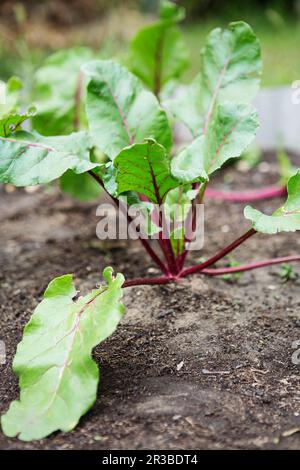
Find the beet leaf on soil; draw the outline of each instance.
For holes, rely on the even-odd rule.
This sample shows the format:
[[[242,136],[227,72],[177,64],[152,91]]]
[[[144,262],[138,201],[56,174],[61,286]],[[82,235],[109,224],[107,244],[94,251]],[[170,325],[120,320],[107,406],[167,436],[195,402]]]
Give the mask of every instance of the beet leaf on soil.
[[[25,329],[23,339],[18,347],[13,367],[20,383],[20,399],[13,402],[1,421],[4,434],[26,441],[43,438],[57,430],[71,431],[95,401],[99,376],[98,367],[90,356],[94,347],[114,332],[124,313],[121,297],[123,288],[146,284],[167,284],[196,273],[213,276],[235,273],[270,265],[300,260],[298,255],[223,268],[213,267],[217,262],[258,232],[273,234],[282,231],[300,230],[300,169],[289,180],[287,202],[272,215],[265,215],[251,207],[246,207],[245,216],[251,223],[247,232],[202,263],[185,267],[192,235],[187,230],[193,225],[196,205],[205,201],[205,192],[215,172],[231,159],[239,157],[253,139],[258,127],[257,114],[251,103],[258,90],[261,71],[261,54],[259,42],[249,25],[241,21],[232,23],[224,30],[216,29],[210,33],[201,54],[201,72],[179,97],[172,98],[164,93],[165,85],[180,76],[188,60],[177,25],[184,13],[168,2],[163,5],[158,22],[140,31],[131,44],[129,69],[109,60],[97,60],[84,50],[77,50],[76,54],[58,53],[37,73],[38,83],[37,113],[32,120],[32,131],[21,126],[24,121],[33,117],[33,108],[22,114],[18,112],[14,95],[18,89],[18,81],[10,81],[11,106],[0,112],[0,181],[18,186],[45,184],[61,178],[61,185],[74,194],[85,198],[84,190],[91,194],[87,181],[108,193],[115,204],[121,207],[125,196],[130,207],[143,208],[149,223],[145,234],[157,234],[155,241],[141,236],[139,240],[161,272],[159,277],[124,280],[121,274],[113,275],[112,268],[106,267],[103,272],[104,284],[82,297],[78,297],[70,273],[51,281]],[[173,149],[172,126],[174,120],[187,125],[194,141],[178,151]],[[173,222],[171,232],[166,232],[162,216],[168,216]],[[71,85],[66,88],[64,81],[65,73],[71,74]],[[177,219],[191,221],[186,225],[176,226]],[[173,210],[174,203],[182,209],[179,213]],[[156,209],[157,205],[163,206],[164,215]]]

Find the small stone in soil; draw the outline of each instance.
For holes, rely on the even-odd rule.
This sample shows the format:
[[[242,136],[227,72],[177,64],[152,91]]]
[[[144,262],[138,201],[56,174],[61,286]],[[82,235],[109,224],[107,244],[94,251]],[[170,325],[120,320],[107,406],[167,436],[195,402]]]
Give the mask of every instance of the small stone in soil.
[[[182,416],[180,415],[174,415],[172,419],[175,421],[179,421],[177,420],[181,419]]]

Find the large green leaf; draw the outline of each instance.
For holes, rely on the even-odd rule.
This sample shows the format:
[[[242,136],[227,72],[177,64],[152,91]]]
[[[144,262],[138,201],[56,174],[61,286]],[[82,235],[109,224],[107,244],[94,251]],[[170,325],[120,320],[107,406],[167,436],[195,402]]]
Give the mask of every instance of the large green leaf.
[[[227,101],[234,103],[249,103],[254,97],[258,90],[262,65],[260,45],[258,40],[249,25],[241,21],[229,24],[228,28],[222,31],[219,27],[212,31],[209,35],[205,45],[201,52],[201,73],[179,98],[168,104],[175,116],[187,125],[195,137],[206,131],[214,113],[216,106]]]
[[[80,66],[94,58],[94,54],[90,49],[81,47],[71,49],[63,50],[56,52],[47,58],[44,64],[36,73],[34,80],[33,96],[38,111],[38,115],[33,121],[33,125],[35,130],[44,135],[56,135],[67,134],[75,130],[74,125],[77,118],[75,117],[76,109],[76,94],[81,84],[81,93],[84,92],[84,84],[79,82],[84,78],[80,76]]]
[[[211,174],[221,167],[228,159],[238,157],[245,149],[253,139],[258,127],[258,122],[257,113],[251,105],[239,104],[231,103],[227,102],[217,107],[213,117],[209,124],[205,134],[195,139],[193,143],[173,158],[171,167],[173,175],[183,182],[204,181],[208,179],[206,176]]]
[[[90,78],[87,95],[87,114],[91,135],[95,144],[112,159],[125,147],[133,144],[142,142],[145,138],[153,138],[168,150],[171,148],[172,142],[171,130],[165,112],[159,105],[158,101],[152,93],[145,90],[139,80],[125,68],[111,61],[94,61],[84,65],[83,70]]]
[[[24,132],[17,132],[8,138],[0,137],[0,182],[13,184],[17,186],[24,186],[40,184],[44,184],[60,177],[66,170],[71,169],[77,173],[82,173],[97,166],[97,164],[90,161],[89,156],[89,150],[91,146],[88,136],[85,132],[74,133],[67,136],[45,137]]]
[[[119,274],[114,279],[111,268],[107,268],[102,272],[107,284],[74,301],[77,292],[73,284],[71,275],[65,275],[54,279],[49,285],[44,294],[44,300],[39,304],[25,329],[22,342],[19,344],[13,366],[14,371],[19,378],[21,392],[19,401],[14,401],[5,415],[1,418],[2,428],[5,434],[10,437],[18,436],[22,440],[27,441],[41,439],[55,431],[60,430],[66,432],[74,428],[83,414],[92,406],[96,398],[99,375],[98,367],[91,357],[93,348],[113,333],[124,313],[124,306],[120,301],[122,294],[123,275]]]
[[[239,157],[255,136],[258,125],[256,113],[249,103],[254,96],[258,88],[261,68],[260,45],[252,30],[246,23],[236,22],[229,25],[228,29],[223,31],[216,29],[210,34],[201,54],[201,76],[198,76],[182,96],[169,105],[172,110],[190,129],[196,140],[173,159],[172,166],[172,174],[184,182],[204,180],[205,174],[209,175],[221,167],[230,158]]]
[[[170,161],[166,153],[166,149],[153,140],[149,139],[142,144],[135,144],[122,150],[115,159],[114,163],[118,170],[116,180],[119,194],[129,191],[134,191],[144,195],[156,204],[161,204],[164,200],[169,190],[179,186],[181,184],[171,175],[170,168]]]
[[[161,8],[160,17],[157,22],[140,30],[132,41],[130,49],[130,69],[136,75],[158,96],[161,89],[169,80],[179,78],[186,67],[188,62],[188,54],[180,32],[176,26],[177,22],[184,18],[184,12],[182,8],[178,8],[174,3],[164,2]]]
[[[117,168],[116,168],[111,161],[109,163],[102,165],[96,170],[101,178],[103,182],[106,191],[112,196],[119,199],[121,207],[134,219],[138,216],[140,223],[141,231],[145,234],[152,235],[161,231],[157,224],[153,220],[152,215],[155,208],[151,202],[147,201],[142,201],[138,193],[134,191],[126,191],[119,194],[117,181],[116,180],[118,172]]]
[[[264,214],[248,205],[244,210],[244,214],[247,219],[251,220],[256,231],[269,234],[274,234],[278,232],[292,232],[300,230],[300,168],[295,175],[290,178],[287,186],[288,196],[286,203],[282,207],[277,210],[270,216]]]

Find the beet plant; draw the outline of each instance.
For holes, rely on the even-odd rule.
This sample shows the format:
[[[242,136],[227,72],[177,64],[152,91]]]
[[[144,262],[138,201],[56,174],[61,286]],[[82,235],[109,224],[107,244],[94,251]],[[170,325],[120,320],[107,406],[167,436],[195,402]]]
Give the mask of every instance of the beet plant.
[[[50,183],[66,174],[88,178],[97,183],[126,214],[128,222],[134,222],[130,209],[142,211],[145,223],[139,239],[152,261],[162,272],[158,277],[125,280],[121,273],[114,276],[112,267],[104,267],[102,284],[84,296],[79,296],[70,273],[51,281],[25,329],[13,363],[13,369],[20,381],[20,398],[12,403],[1,420],[3,432],[8,436],[27,441],[43,438],[57,430],[71,431],[96,400],[99,370],[91,355],[93,348],[113,333],[126,311],[121,301],[123,289],[131,286],[174,283],[191,274],[215,276],[235,273],[266,266],[300,260],[300,256],[289,256],[237,266],[219,268],[213,266],[257,233],[293,232],[300,229],[300,169],[288,180],[288,199],[283,206],[268,216],[249,206],[245,208],[245,216],[249,221],[249,230],[210,258],[198,264],[185,266],[197,223],[197,206],[203,204],[206,190],[215,173],[230,159],[238,158],[254,138],[258,125],[257,114],[251,103],[259,87],[261,68],[260,44],[251,28],[244,22],[231,23],[226,30],[216,29],[211,32],[201,53],[201,73],[180,98],[161,104],[156,95],[160,96],[161,87],[181,73],[186,57],[175,26],[182,14],[171,5],[166,3],[161,18],[150,35],[147,29],[134,40],[131,51],[131,66],[136,75],[117,63],[104,60],[93,60],[83,64],[79,75],[80,93],[72,77],[76,105],[70,101],[61,124],[66,129],[78,128],[78,118],[72,128],[74,113],[82,112],[81,97],[85,105],[84,118],[89,126],[65,135],[42,135],[36,131],[29,132],[21,129],[23,118],[17,124],[13,113],[6,115],[8,126],[2,124],[0,142],[0,181],[22,187]],[[189,127],[193,136],[193,142],[174,154],[171,123],[175,121],[171,114]],[[47,119],[42,118],[40,128],[47,129]],[[39,113],[36,114],[34,127],[39,126]],[[172,221],[166,228],[165,219]],[[178,46],[181,53],[176,55]]]
[[[189,56],[187,48],[184,42],[180,31],[176,24],[185,18],[184,8],[177,8],[172,2],[162,2],[159,20],[153,24],[141,29],[131,42],[128,64],[131,71],[138,76],[149,89],[154,92],[157,97],[162,100],[167,107],[169,103],[165,100],[166,95],[173,91],[188,64]],[[185,124],[194,138],[194,125],[198,129],[199,122],[204,114],[202,108],[205,103],[205,98],[202,94],[204,88],[200,84],[201,78],[197,77],[188,87],[183,86],[183,91],[176,100],[172,100],[171,107],[179,121]],[[283,168],[280,164],[281,178],[277,185],[267,186],[260,189],[248,189],[241,191],[225,191],[208,188],[206,192],[206,198],[212,199],[225,200],[232,202],[248,202],[286,196],[286,187],[288,179],[286,175],[286,163]],[[206,74],[201,74],[203,79]],[[231,89],[228,86],[227,91]],[[235,97],[237,92],[235,88]]]

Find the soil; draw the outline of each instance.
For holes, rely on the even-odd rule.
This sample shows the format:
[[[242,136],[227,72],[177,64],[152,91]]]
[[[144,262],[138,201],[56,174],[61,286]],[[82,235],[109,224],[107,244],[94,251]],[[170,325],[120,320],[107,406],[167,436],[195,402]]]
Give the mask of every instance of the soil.
[[[300,447],[300,365],[292,364],[293,342],[300,339],[300,280],[284,281],[280,276],[281,268],[277,266],[250,272],[230,280],[193,276],[176,285],[126,288],[123,297],[128,312],[114,335],[94,351],[94,357],[101,369],[101,380],[97,402],[72,433],[57,433],[42,441],[26,443],[0,435],[0,449],[296,449]],[[0,413],[6,411],[11,400],[18,397],[17,380],[11,369],[11,361],[25,325],[48,283],[53,277],[69,272],[74,272],[77,287],[84,293],[97,284],[103,267],[109,264],[129,278],[145,275],[155,275],[155,269],[140,248],[139,242],[118,242],[100,243],[95,234],[97,219],[95,214],[96,204],[78,203],[59,193],[50,194],[41,189],[34,193],[26,193],[22,190],[0,195],[1,224],[0,279],[0,339],[6,342],[7,364],[0,366]],[[207,201],[204,252],[191,252],[189,262],[210,254],[242,233],[248,226],[242,211],[245,204],[237,204]],[[299,253],[300,243],[298,234],[282,234],[271,237],[257,235],[236,251],[235,258],[243,262]],[[241,190],[275,182],[277,169],[275,163],[263,163],[258,170],[244,173],[230,166],[226,172],[226,184]],[[280,204],[280,199],[254,204],[268,213]],[[224,183],[216,181],[217,187],[224,187]],[[299,266],[295,266],[295,272],[300,273]]]

